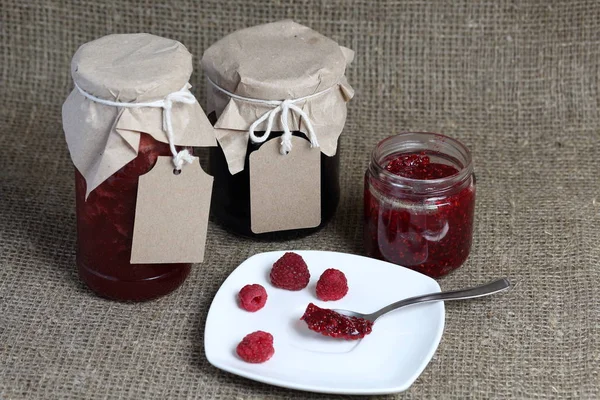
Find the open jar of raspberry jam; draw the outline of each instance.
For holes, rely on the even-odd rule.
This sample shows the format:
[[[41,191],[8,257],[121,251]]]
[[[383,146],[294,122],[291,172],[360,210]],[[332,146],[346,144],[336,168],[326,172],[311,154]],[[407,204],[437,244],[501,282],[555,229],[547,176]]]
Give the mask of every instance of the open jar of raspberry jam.
[[[81,279],[95,292],[105,297],[127,301],[142,301],[162,296],[171,292],[181,285],[191,270],[191,263],[163,264],[130,264],[139,177],[153,168],[159,156],[170,156],[171,152],[168,144],[157,141],[150,135],[141,133],[137,157],[122,168],[93,190],[85,200],[86,182],[80,172],[76,170],[77,254],[77,265]]]
[[[433,133],[402,133],[381,141],[373,151],[370,164],[365,176],[364,215],[364,238],[367,255],[413,269],[432,277],[440,277],[460,267],[468,257],[472,243],[475,203],[475,179],[470,152],[463,144],[447,136]]]

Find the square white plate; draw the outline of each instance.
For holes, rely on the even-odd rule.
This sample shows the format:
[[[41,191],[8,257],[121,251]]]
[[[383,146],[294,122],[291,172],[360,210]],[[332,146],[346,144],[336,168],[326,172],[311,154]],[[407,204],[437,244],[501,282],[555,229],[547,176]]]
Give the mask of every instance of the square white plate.
[[[438,347],[444,328],[445,311],[443,302],[419,304],[395,311],[382,317],[375,323],[372,333],[361,340],[349,341],[331,338],[310,331],[300,319],[309,303],[313,302],[320,307],[345,309],[368,313],[399,300],[416,295],[441,291],[438,283],[433,279],[406,268],[369,258],[341,253],[318,251],[294,251],[302,256],[309,267],[311,278],[308,288],[295,292],[276,288],[270,284],[269,275],[272,265],[285,251],[256,254],[244,262],[230,274],[216,294],[208,314],[205,329],[205,351],[208,361],[217,368],[254,380],[287,388],[324,393],[355,394],[386,394],[405,391],[423,371]],[[267,331],[274,336],[275,355],[268,361],[261,364],[246,363],[237,356],[235,349],[244,336],[258,330]],[[335,268],[344,272],[348,280],[349,293],[342,300],[325,302],[318,300],[315,293],[316,282],[326,268]],[[245,311],[238,306],[237,295],[242,286],[255,283],[265,286],[269,297],[264,308],[254,313]]]

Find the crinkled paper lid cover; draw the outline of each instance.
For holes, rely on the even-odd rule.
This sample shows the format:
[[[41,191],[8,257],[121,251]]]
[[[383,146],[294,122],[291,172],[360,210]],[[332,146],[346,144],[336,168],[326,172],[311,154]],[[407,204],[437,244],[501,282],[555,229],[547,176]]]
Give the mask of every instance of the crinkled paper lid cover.
[[[332,88],[323,94],[297,104],[309,117],[314,127],[323,153],[333,157],[337,149],[337,140],[343,128],[346,117],[346,103],[355,94],[345,78],[345,69],[351,62],[354,55],[353,51],[339,45],[334,41],[311,29],[290,20],[285,20],[240,30],[232,33],[217,42],[205,51],[202,60],[203,69],[211,81],[226,90],[239,96],[263,100],[281,100],[302,98]],[[207,112],[217,112],[218,119],[215,125],[217,138],[225,153],[231,173],[242,171],[248,140],[247,128],[259,117],[270,110],[270,106],[231,98],[209,84]],[[289,115],[290,129],[306,132],[296,114]],[[283,130],[278,117],[274,125],[275,130]],[[266,124],[258,127],[264,129]]]
[[[101,99],[127,103],[134,102],[139,103],[164,99],[169,94],[189,87],[188,81],[192,72],[192,56],[185,47],[177,41],[143,33],[109,35],[82,45],[73,57],[71,70],[74,82],[84,91]],[[84,97],[75,87],[63,105],[63,127],[73,163],[87,181],[87,195],[105,180],[137,156],[140,132],[148,133],[161,142],[168,143],[167,135],[163,130],[163,108],[126,108],[103,105]],[[216,146],[214,131],[199,103],[186,104],[174,102],[171,113],[175,144],[190,146]]]
[[[140,32],[139,34],[115,34],[106,36],[82,45],[72,58],[71,69],[73,80],[85,91],[100,98],[125,102],[154,100],[163,98],[170,93],[180,90],[188,81],[192,72],[192,56],[182,43],[178,41]]]

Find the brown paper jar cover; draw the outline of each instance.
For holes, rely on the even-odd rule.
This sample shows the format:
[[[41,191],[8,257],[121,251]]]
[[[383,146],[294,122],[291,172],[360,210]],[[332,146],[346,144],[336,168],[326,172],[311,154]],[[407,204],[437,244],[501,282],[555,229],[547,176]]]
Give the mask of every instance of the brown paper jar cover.
[[[63,129],[75,168],[77,223],[77,264],[80,277],[93,291],[102,296],[120,300],[141,301],[161,296],[177,288],[186,279],[191,267],[191,263],[149,264],[131,264],[130,259],[139,177],[152,169],[159,156],[171,156],[167,136],[163,129],[163,110],[159,108],[122,108],[102,104],[84,97],[76,86],[63,105]],[[73,57],[71,70],[74,83],[87,93],[101,99],[119,102],[147,102],[163,99],[169,94],[189,87],[188,81],[192,72],[192,56],[182,44],[176,41],[148,34],[121,34],[106,36],[81,46]],[[174,103],[171,112],[175,144],[181,146],[212,146],[216,144],[212,128],[199,104]]]
[[[311,233],[325,225],[335,212],[339,199],[339,140],[347,116],[347,103],[355,94],[345,77],[346,68],[353,60],[353,51],[309,28],[290,20],[285,20],[236,31],[218,41],[204,52],[202,66],[207,77],[207,111],[213,123],[219,147],[211,150],[210,171],[215,177],[212,212],[215,218],[231,231],[247,236],[268,239],[285,239]],[[249,128],[259,117],[273,109],[273,106],[229,96],[216,86],[240,97],[263,100],[277,100],[296,99],[322,92],[318,96],[296,103],[307,115],[314,129],[319,145],[321,169],[319,191],[322,204],[315,211],[321,214],[320,225],[279,231],[277,227],[286,225],[272,217],[279,212],[268,213],[268,207],[261,203],[261,215],[257,216],[251,204],[250,198],[268,198],[264,194],[250,196],[255,191],[256,182],[251,180],[251,154],[267,143],[253,143],[249,136]],[[296,182],[283,182],[277,171],[280,155],[273,153],[273,165],[268,177],[273,183],[270,187],[261,187],[260,191],[268,190],[268,195],[275,198],[291,188]],[[288,114],[289,128],[297,138],[307,139],[307,124],[293,111]],[[270,140],[279,140],[283,127],[278,115],[274,122]],[[271,233],[257,233],[251,226],[261,224],[271,219]],[[258,125],[257,131],[264,131],[267,127],[265,123]],[[308,212],[291,207],[289,213]],[[294,146],[290,152],[300,151],[301,147]],[[296,174],[303,173],[301,168]]]

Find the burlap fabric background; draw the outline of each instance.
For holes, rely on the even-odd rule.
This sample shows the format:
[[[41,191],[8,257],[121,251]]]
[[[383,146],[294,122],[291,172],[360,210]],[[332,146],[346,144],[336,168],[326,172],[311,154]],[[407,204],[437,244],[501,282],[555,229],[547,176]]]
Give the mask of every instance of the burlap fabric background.
[[[386,398],[598,398],[600,394],[600,300],[597,292],[600,275],[600,4],[596,1],[380,1],[168,1],[0,1],[2,91],[0,155],[0,399],[167,399],[174,398],[235,399],[332,398],[266,386],[222,372],[207,364],[203,349],[203,328],[208,307],[219,285],[240,262],[258,252],[286,248],[318,249],[361,253],[362,177],[370,150],[378,140],[401,130],[437,130],[460,139],[473,150],[478,181],[477,223],[473,252],[465,267],[440,281],[442,288],[459,288],[507,275],[518,285],[511,294],[480,301],[447,304],[447,327],[437,354],[418,381],[404,394]],[[145,304],[123,304],[96,298],[81,284],[75,271],[75,230],[73,172],[61,128],[61,105],[71,87],[69,59],[80,44],[108,33],[144,31],[180,40],[194,53],[196,62],[210,44],[234,29],[283,18],[293,18],[356,50],[356,59],[347,76],[356,90],[343,139],[342,201],[335,220],[323,231],[306,239],[280,244],[265,244],[237,238],[211,223],[206,262],[196,267],[185,285],[169,297]],[[199,98],[204,102],[202,73],[198,68],[192,80]]]

